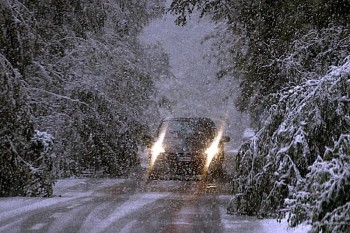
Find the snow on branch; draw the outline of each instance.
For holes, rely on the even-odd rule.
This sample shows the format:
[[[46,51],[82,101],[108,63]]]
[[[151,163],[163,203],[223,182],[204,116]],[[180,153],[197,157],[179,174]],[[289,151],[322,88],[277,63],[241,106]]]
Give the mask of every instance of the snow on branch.
[[[18,160],[27,166],[31,171],[32,172],[37,172],[37,170],[33,165],[29,163],[21,157],[17,151],[15,146],[10,138],[6,136],[7,140],[9,143],[13,152],[16,156]]]
[[[47,91],[43,89],[35,88],[32,87],[27,89],[30,91],[35,92],[41,92],[52,96],[58,99],[60,99],[69,100],[69,101],[84,105],[85,106],[90,107],[89,105],[83,102],[78,99],[73,99],[67,96],[62,95],[58,94],[48,91]]]
[[[268,116],[262,128],[253,139],[242,145],[237,158],[237,168],[239,172],[235,178],[235,193],[241,193],[229,209],[234,207],[237,212],[252,212],[252,207],[256,208],[256,213],[265,216],[287,210],[291,211],[290,220],[292,226],[306,220],[314,221],[313,229],[318,229],[324,218],[331,219],[329,214],[340,209],[347,209],[347,204],[350,200],[350,196],[343,191],[350,185],[350,169],[349,165],[350,155],[350,142],[349,138],[350,124],[349,120],[350,114],[349,98],[350,92],[350,55],[344,61],[343,65],[331,68],[327,74],[317,79],[310,79],[280,92],[270,97],[279,99],[271,108]],[[340,219],[349,219],[346,214]]]

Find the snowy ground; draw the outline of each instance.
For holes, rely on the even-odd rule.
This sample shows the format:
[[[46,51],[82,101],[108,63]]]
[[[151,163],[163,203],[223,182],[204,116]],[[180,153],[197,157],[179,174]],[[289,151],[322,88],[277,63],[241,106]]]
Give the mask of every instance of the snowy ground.
[[[254,217],[227,215],[226,206],[231,197],[229,193],[230,184],[220,183],[210,185],[199,182],[177,181],[169,181],[163,180],[146,183],[141,176],[136,175],[126,179],[71,179],[59,180],[54,188],[54,198],[24,198],[20,197],[8,198],[0,198],[0,232],[110,232],[228,232],[261,232],[302,233],[307,232],[307,228],[288,229],[286,222],[279,223],[275,220],[260,220]]]

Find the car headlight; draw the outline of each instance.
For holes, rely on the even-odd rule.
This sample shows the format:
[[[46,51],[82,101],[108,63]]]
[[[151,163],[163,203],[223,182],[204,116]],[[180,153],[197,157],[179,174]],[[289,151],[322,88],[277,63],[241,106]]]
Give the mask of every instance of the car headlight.
[[[207,158],[205,166],[207,168],[209,168],[209,166],[213,158],[218,154],[220,150],[219,147],[220,141],[222,137],[223,131],[223,129],[221,129],[216,136],[213,141],[209,148],[204,152],[207,154]]]
[[[152,148],[151,160],[151,164],[149,165],[153,166],[159,154],[164,153],[165,151],[164,146],[163,148],[163,143],[165,136],[166,131],[164,130],[160,135],[158,139],[154,144]]]
[[[156,157],[160,154],[165,152],[165,150],[162,144],[159,144],[155,143],[152,149],[152,156],[155,156]]]

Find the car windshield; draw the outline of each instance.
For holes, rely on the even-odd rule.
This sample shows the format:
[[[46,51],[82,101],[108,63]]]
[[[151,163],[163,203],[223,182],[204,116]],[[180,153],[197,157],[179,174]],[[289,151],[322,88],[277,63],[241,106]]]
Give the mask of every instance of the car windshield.
[[[215,126],[213,122],[208,120],[192,119],[178,119],[174,120],[168,120],[163,122],[160,128],[159,132],[162,132],[165,128],[166,130],[166,138],[202,138],[213,139],[216,131]]]

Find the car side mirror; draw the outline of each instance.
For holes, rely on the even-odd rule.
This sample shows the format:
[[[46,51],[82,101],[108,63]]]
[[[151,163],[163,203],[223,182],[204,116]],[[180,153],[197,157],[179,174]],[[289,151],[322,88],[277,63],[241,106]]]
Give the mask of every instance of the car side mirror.
[[[225,143],[226,142],[230,142],[230,137],[228,136],[223,136],[221,140],[221,142]]]
[[[152,147],[154,142],[154,138],[153,137],[148,135],[144,135],[143,138],[144,145],[148,148],[151,148]]]

